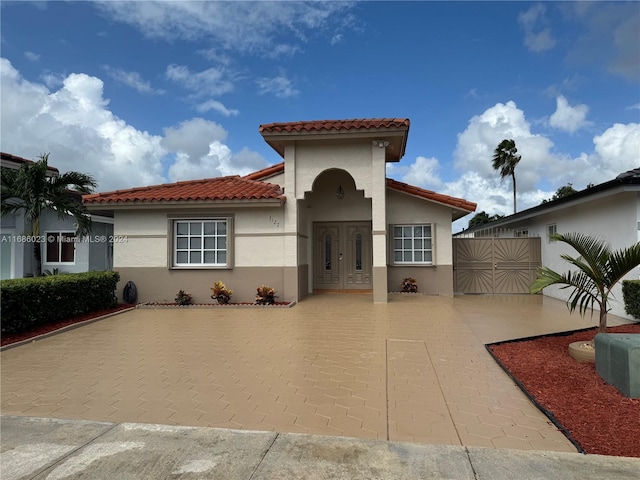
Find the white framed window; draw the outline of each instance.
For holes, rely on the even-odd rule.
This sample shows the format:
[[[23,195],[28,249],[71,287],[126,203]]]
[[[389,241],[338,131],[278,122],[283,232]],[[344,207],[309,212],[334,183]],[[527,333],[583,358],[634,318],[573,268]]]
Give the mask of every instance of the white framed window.
[[[214,218],[210,219],[173,219],[173,267],[226,267],[230,266],[229,243],[229,226],[230,222],[228,218]]]
[[[406,225],[392,225],[391,228],[393,246],[392,251],[392,263],[396,265],[409,265],[413,264],[424,265],[433,265],[433,234],[434,228],[433,224],[408,224]]]
[[[48,264],[75,264],[75,251],[76,239],[75,232],[71,231],[50,231],[45,233],[46,239],[46,244],[44,262]]]
[[[557,232],[557,225],[555,224],[551,224],[547,226],[547,237],[548,243],[556,242],[552,239],[552,235],[556,234]]]

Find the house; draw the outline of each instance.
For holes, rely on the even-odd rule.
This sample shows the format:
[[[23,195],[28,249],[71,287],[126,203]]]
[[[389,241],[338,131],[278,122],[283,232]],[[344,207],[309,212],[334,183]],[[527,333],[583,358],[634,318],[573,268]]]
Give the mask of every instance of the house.
[[[234,291],[233,302],[253,301],[257,287],[263,284],[276,288],[280,301],[296,301],[315,291],[371,291],[375,302],[387,302],[388,292],[399,290],[402,279],[409,276],[417,279],[420,292],[452,296],[451,222],[475,210],[476,204],[385,178],[386,162],[399,162],[406,151],[410,121],[402,118],[327,121],[308,121],[260,125],[259,131],[266,142],[284,161],[248,175],[212,178],[87,195],[83,199],[89,209],[105,209],[113,211],[116,237],[123,241],[114,244],[114,268],[120,272],[122,282],[133,281],[137,287],[139,301],[172,301],[179,289],[189,291],[197,303],[211,301],[209,287],[220,279]]]
[[[575,251],[565,243],[552,241],[550,237],[553,233],[581,232],[605,240],[613,250],[629,247],[640,240],[640,167],[620,174],[616,178],[565,197],[542,204],[486,224],[467,229],[454,235],[454,244],[457,238],[525,238],[539,237],[541,264],[561,273],[571,269],[569,264],[559,257],[566,253],[575,255]],[[614,298],[611,304],[611,313],[626,318],[632,318],[625,313],[620,284],[613,289]],[[571,291],[558,286],[550,286],[543,291],[545,295],[567,301]],[[624,279],[640,279],[640,267],[636,267]]]
[[[57,269],[59,272],[74,273],[96,270],[110,270],[112,266],[112,245],[110,241],[113,236],[113,219],[103,212],[92,213],[92,229],[90,237],[76,242],[74,217],[59,218],[56,212],[44,211],[40,220],[41,237],[46,240],[41,245],[42,271]],[[33,245],[31,236],[31,226],[24,216],[24,211],[2,217],[0,225],[0,278],[5,279],[33,276]],[[1,169],[16,169],[33,161],[3,152],[1,152]],[[59,170],[49,165],[47,176],[59,176]],[[79,193],[69,192],[70,195],[78,195],[78,200],[81,200]]]

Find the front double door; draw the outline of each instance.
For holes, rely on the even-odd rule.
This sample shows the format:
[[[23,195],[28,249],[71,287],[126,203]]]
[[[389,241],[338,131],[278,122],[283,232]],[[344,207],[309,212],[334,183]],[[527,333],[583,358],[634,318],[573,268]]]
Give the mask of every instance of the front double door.
[[[339,222],[329,223],[323,222],[314,224],[314,289],[332,289],[339,290],[362,289],[372,289],[372,238],[370,222]]]

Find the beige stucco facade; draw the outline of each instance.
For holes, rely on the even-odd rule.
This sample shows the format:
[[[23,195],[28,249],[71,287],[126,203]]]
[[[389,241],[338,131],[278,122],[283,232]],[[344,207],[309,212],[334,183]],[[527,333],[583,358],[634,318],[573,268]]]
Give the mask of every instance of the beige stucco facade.
[[[387,162],[400,160],[408,132],[408,125],[395,128],[372,128],[318,134],[307,132],[262,133],[265,139],[284,160],[281,168],[270,169],[264,178],[252,174],[251,179],[278,185],[283,188],[285,200],[279,203],[202,201],[165,204],[125,204],[114,208],[115,234],[127,238],[127,242],[114,245],[114,266],[121,274],[121,284],[132,280],[138,287],[139,301],[171,302],[179,289],[189,291],[196,303],[211,302],[209,288],[219,279],[234,291],[233,302],[253,302],[257,286],[265,284],[277,289],[280,301],[298,301],[316,290],[360,290],[373,292],[373,302],[386,303],[390,292],[399,291],[403,277],[417,278],[420,293],[453,295],[451,221],[470,212],[454,205],[432,200],[413,191],[402,191],[388,186],[385,174]],[[228,241],[227,264],[223,267],[176,267],[173,262],[175,221],[181,219],[206,219],[225,218],[228,222]],[[393,226],[398,224],[412,228],[426,225],[424,233],[430,243],[429,260],[415,263],[394,264]]]

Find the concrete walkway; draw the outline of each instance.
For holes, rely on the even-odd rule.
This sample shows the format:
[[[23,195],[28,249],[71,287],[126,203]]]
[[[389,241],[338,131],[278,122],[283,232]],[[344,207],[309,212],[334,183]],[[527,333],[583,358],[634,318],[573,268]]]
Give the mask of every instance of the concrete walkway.
[[[121,424],[74,420],[62,420],[25,417],[1,417],[2,451],[0,455],[0,477],[4,480],[28,479],[183,479],[266,480],[374,479],[531,480],[535,479],[554,480],[608,480],[637,479],[640,468],[640,459],[566,453],[492,449],[444,445],[430,445],[349,438],[222,429],[125,423]]]

